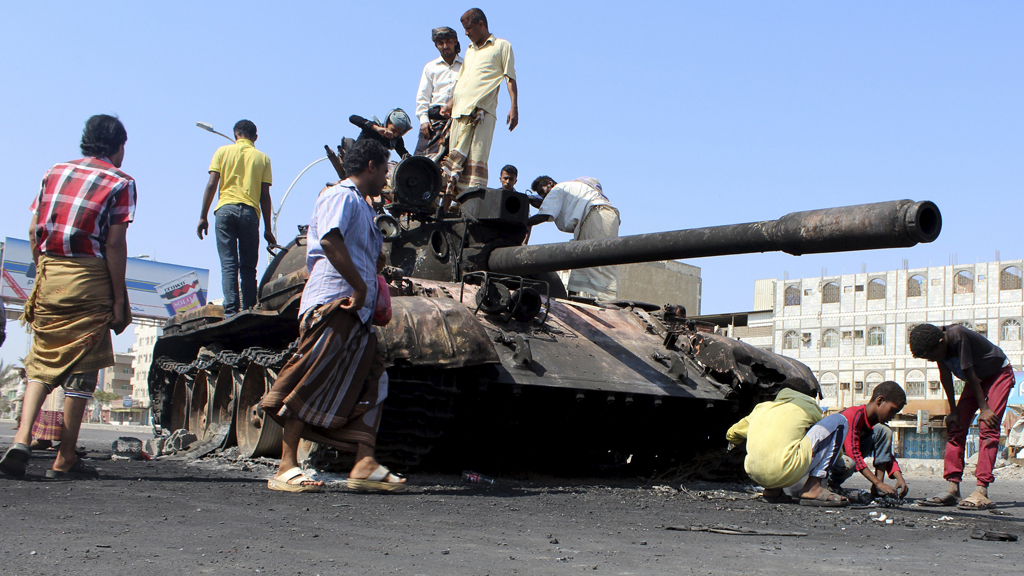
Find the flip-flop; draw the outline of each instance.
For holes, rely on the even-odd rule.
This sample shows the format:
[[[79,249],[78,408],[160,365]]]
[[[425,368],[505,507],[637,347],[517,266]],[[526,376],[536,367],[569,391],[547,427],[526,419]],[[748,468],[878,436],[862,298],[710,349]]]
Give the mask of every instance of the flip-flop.
[[[822,489],[820,493],[814,498],[800,498],[799,504],[803,506],[822,507],[844,507],[849,506],[850,502],[849,500],[826,489]]]
[[[957,506],[959,510],[972,511],[978,511],[992,509],[996,507],[996,503],[990,500],[986,502],[980,502],[976,500],[971,500],[971,497],[961,500]]]
[[[305,475],[304,471],[298,467],[293,467],[280,476],[268,479],[268,489],[278,491],[282,491],[295,493],[318,492],[322,490],[322,483],[314,480]]]
[[[31,450],[28,445],[21,443],[14,443],[7,451],[0,463],[0,472],[13,477],[24,477],[26,473],[27,467],[31,454]]]
[[[100,474],[98,469],[85,463],[82,458],[76,458],[75,463],[66,471],[61,471],[50,469],[46,470],[45,474],[45,478],[53,480],[90,479],[100,479]]]
[[[375,471],[366,479],[359,479],[349,478],[347,482],[347,487],[352,490],[389,492],[398,491],[403,491],[406,487],[406,483],[400,482],[401,477],[392,473],[384,465],[379,465]]]
[[[919,503],[921,506],[932,507],[949,507],[957,505],[959,499],[955,494],[948,492],[944,492],[926,499],[920,500]]]

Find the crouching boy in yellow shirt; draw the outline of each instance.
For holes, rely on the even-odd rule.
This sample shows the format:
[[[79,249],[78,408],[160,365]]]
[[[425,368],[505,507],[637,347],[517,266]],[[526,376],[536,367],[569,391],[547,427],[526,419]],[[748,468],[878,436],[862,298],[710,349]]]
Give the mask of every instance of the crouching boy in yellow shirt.
[[[813,397],[785,387],[773,401],[758,404],[751,414],[732,426],[727,433],[727,440],[734,445],[746,443],[745,470],[751,479],[763,487],[765,500],[774,503],[791,501],[782,489],[800,494],[800,505],[835,507],[847,506],[849,502],[846,498],[830,491],[825,487],[830,470],[842,452],[848,424],[846,418],[838,414],[822,419],[822,411]]]

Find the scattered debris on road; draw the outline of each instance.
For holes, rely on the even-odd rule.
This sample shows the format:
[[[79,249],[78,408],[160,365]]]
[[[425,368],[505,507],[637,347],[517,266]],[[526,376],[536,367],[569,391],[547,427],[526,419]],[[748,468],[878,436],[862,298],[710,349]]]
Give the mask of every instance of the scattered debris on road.
[[[763,530],[747,528],[735,525],[714,524],[712,525],[666,526],[665,530],[683,531],[706,532],[731,535],[750,535],[773,536],[800,537],[808,535],[804,532],[787,532],[768,530]]]

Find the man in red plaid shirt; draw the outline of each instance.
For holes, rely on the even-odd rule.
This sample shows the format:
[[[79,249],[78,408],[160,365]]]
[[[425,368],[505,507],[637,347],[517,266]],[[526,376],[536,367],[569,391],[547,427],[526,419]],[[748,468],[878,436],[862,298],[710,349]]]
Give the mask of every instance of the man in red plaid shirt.
[[[127,135],[123,124],[114,116],[96,115],[87,121],[80,146],[85,158],[57,164],[44,176],[39,194],[33,202],[29,237],[37,269],[35,286],[25,306],[24,320],[33,326],[33,342],[25,363],[28,379],[22,410],[21,424],[12,445],[0,462],[0,472],[17,478],[25,474],[30,454],[31,429],[47,395],[60,385],[66,392],[59,451],[52,468],[45,473],[47,478],[97,478],[99,472],[76,456],[75,449],[86,405],[96,388],[99,369],[115,365],[110,330],[120,333],[132,322],[125,284],[125,269],[127,254],[126,229],[134,217],[136,194],[135,181],[119,169],[124,158]]]

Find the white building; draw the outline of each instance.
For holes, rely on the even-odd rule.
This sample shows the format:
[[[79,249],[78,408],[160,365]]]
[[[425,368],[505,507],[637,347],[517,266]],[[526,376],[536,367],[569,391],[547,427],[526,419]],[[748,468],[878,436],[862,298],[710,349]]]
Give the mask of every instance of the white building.
[[[149,410],[151,406],[148,387],[148,381],[149,369],[153,359],[153,352],[156,341],[162,332],[162,328],[155,326],[144,326],[135,324],[134,329],[136,337],[136,341],[132,348],[134,355],[133,368],[134,372],[131,383],[132,410],[138,412],[141,423],[149,424]]]
[[[934,415],[949,412],[935,364],[911,357],[907,337],[914,326],[924,323],[943,325],[959,323],[980,332],[1004,350],[1015,367],[1022,366],[1021,325],[1024,314],[1021,260],[785,280],[760,280],[755,285],[755,301],[771,302],[771,344],[774,352],[799,359],[813,370],[822,386],[825,406],[841,408],[866,402],[875,384],[893,379],[908,392],[908,411],[928,410]]]

